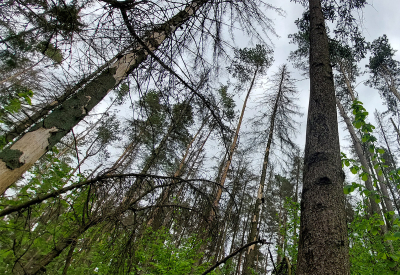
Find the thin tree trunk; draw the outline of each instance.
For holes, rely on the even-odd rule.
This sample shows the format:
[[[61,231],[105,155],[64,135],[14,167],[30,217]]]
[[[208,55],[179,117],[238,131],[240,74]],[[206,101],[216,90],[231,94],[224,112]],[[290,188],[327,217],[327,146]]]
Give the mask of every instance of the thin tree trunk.
[[[307,126],[304,167],[304,179],[301,208],[301,220],[299,244],[297,275],[309,274],[335,274],[346,275],[350,273],[348,240],[343,188],[344,175],[341,165],[337,115],[336,113],[335,92],[332,70],[330,62],[328,40],[320,0],[309,0],[310,22],[310,96]]]
[[[252,242],[256,240],[259,234],[258,228],[263,200],[264,190],[265,183],[270,151],[274,132],[275,120],[279,104],[283,90],[282,92],[283,83],[285,79],[286,71],[286,66],[284,65],[281,72],[281,77],[278,91],[272,113],[270,123],[267,145],[265,150],[263,163],[262,166],[262,172],[258,190],[257,197],[255,204],[255,207],[253,212],[253,216],[250,227],[250,232],[248,238],[248,242]],[[249,268],[254,268],[254,263],[257,249],[255,244],[251,246],[249,246],[245,259],[243,270],[243,274],[251,274],[251,269]]]
[[[66,259],[65,264],[62,275],[67,275],[67,272],[70,265],[72,261],[72,259],[73,253],[77,243],[77,240],[74,240],[73,243],[72,243]]]
[[[380,176],[379,172],[380,168],[378,163],[375,158],[374,160],[371,155],[371,157],[372,163],[376,172],[380,188],[381,191],[383,196],[383,200],[385,203],[387,211],[394,211],[393,205],[390,199],[388,191],[385,180],[382,173]]]
[[[364,154],[362,149],[361,142],[357,136],[354,128],[351,122],[339,100],[340,99],[336,99],[336,103],[340,113],[346,124],[348,130],[351,136],[355,150],[360,161],[362,166],[363,172],[367,173],[371,175],[368,164],[367,158]],[[375,198],[372,193],[370,196],[368,196],[371,207],[370,215],[375,213],[378,214],[382,219],[383,217],[379,205],[375,202]],[[370,191],[374,192],[373,184],[370,175],[365,183],[366,188]]]
[[[391,163],[396,166],[394,158],[389,143],[387,139],[386,134],[383,128],[383,124],[382,123],[381,118],[378,112],[376,110],[376,117],[378,121],[379,127],[381,131],[383,137],[385,141],[386,146],[389,154]],[[398,212],[399,213],[400,213],[400,209],[397,203],[397,202],[394,190],[393,192],[393,188],[392,184],[389,180],[389,178],[385,170],[383,168],[382,170],[384,175],[386,179],[387,184],[392,195],[393,202]],[[396,167],[392,167],[396,169]]]
[[[236,269],[236,275],[239,275],[240,274],[241,262],[243,251],[241,251],[239,255]],[[243,246],[245,237],[245,233],[247,230],[247,228],[249,217],[247,217],[243,231],[241,242],[241,246]]]
[[[10,147],[4,150],[0,154],[0,195],[4,193],[7,188],[20,178],[23,173],[27,170],[43,155],[51,148],[90,112],[108,93],[111,90],[118,85],[134,70],[169,37],[174,33],[177,28],[189,20],[202,6],[206,4],[209,0],[195,0],[179,12],[169,20],[151,32],[148,32],[142,40],[151,53],[148,52],[142,44],[138,46],[121,57],[97,76],[87,82],[85,86],[65,101],[60,107],[56,109],[42,121],[29,129],[29,131]]]
[[[216,196],[213,205],[216,210],[219,206],[219,202],[222,194],[222,189],[225,183],[230,165],[233,158],[233,155],[236,149],[237,142],[242,122],[246,107],[248,99],[252,90],[258,70],[259,69],[256,69],[253,76],[250,86],[246,95],[245,100],[243,104],[241,114],[237,125],[235,134],[231,145],[228,154],[228,159],[224,167],[222,175],[220,181],[220,185],[218,188]],[[215,214],[212,210],[211,218],[212,220]]]
[[[359,158],[362,163],[362,166],[365,167],[366,173],[370,174],[367,167],[363,164],[367,164],[366,157],[362,152],[361,146],[361,142],[355,134],[354,128],[346,114],[338,99],[336,99],[339,110],[342,116],[346,123],[348,129],[351,134],[354,146],[356,149],[357,154]],[[388,211],[393,211],[393,206],[390,201],[388,193],[383,176],[379,175],[378,170],[380,168],[375,168],[379,183],[381,191],[384,197],[385,204]],[[349,93],[353,101],[357,99],[352,88],[349,80],[344,70],[342,63],[339,63],[340,70],[345,79],[346,86]],[[378,164],[376,160],[372,160],[374,168]],[[362,157],[365,161],[365,163],[361,161]],[[368,185],[372,187],[372,182]],[[360,145],[356,147],[356,143]],[[371,202],[372,207],[374,208],[374,206]],[[372,190],[367,187],[370,191]],[[373,157],[370,155],[371,159]],[[371,196],[369,200],[371,201]],[[374,201],[375,201],[373,197],[372,199]],[[369,180],[370,182],[370,177]],[[377,213],[379,212],[374,212]]]
[[[34,264],[28,266],[24,266],[23,269],[27,271],[26,275],[35,274],[56,258],[60,253],[70,245],[73,241],[77,239],[90,228],[109,219],[114,219],[118,217],[128,210],[131,205],[136,202],[133,198],[135,193],[137,193],[136,186],[140,185],[140,182],[144,180],[142,178],[138,178],[132,186],[127,192],[124,199],[121,203],[115,210],[110,213],[106,215],[101,216],[90,221],[78,229],[74,231],[67,237],[58,242],[51,252],[45,255]],[[140,174],[146,174],[151,167],[157,159],[160,153],[164,148],[168,139],[173,131],[177,123],[179,123],[179,118],[176,123],[172,122],[166,133],[155,150],[154,150],[144,166]]]
[[[174,177],[179,177],[182,175],[186,161],[187,158],[194,142],[197,138],[197,137],[202,130],[205,125],[205,121],[199,129],[195,135],[192,139],[187,145],[184,156],[182,158],[178,167],[173,176]],[[158,207],[156,207],[152,213],[152,214],[148,222],[147,221],[147,226],[151,226],[155,232],[156,231],[162,226],[163,222],[162,217],[162,208]],[[159,200],[159,204],[165,204],[165,203],[169,198],[171,194],[175,188],[174,186],[170,186],[163,190]]]
[[[392,118],[390,118],[390,120],[393,126],[394,127],[397,134],[397,140],[400,146],[400,132],[398,128],[394,122]]]

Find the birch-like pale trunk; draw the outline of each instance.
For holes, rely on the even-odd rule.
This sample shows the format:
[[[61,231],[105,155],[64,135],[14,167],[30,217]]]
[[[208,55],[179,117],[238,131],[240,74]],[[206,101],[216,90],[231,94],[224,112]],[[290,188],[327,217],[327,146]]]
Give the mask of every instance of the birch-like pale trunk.
[[[286,71],[286,66],[283,66],[280,79],[278,91],[274,105],[271,117],[268,137],[267,144],[264,155],[264,158],[262,166],[262,172],[260,181],[253,213],[253,217],[251,221],[250,228],[250,232],[248,238],[248,243],[252,242],[257,240],[258,234],[258,228],[263,200],[264,189],[266,177],[270,151],[273,138],[275,124],[275,120],[278,109],[278,106],[281,99],[283,84],[285,79]],[[250,268],[254,268],[255,259],[256,253],[256,244],[249,246],[245,259],[243,267],[243,274],[247,275],[252,273]]]
[[[60,106],[52,111],[46,118],[29,129],[27,133],[25,134],[9,148],[3,150],[0,154],[0,194],[2,194],[16,181],[43,155],[56,144],[77,124],[114,88],[118,85],[150,55],[149,50],[153,53],[158,49],[161,44],[175,32],[175,30],[195,15],[198,10],[210,0],[194,0],[181,11],[163,24],[152,31],[147,33],[142,39],[145,45],[139,45],[125,54],[112,64],[102,71],[95,77],[87,82],[85,86],[70,97]]]

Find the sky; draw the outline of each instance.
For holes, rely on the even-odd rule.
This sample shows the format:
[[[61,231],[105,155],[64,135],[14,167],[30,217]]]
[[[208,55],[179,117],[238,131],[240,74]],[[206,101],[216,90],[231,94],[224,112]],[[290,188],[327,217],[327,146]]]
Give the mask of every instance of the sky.
[[[279,66],[285,63],[289,64],[289,69],[292,73],[292,76],[298,80],[297,85],[299,92],[299,98],[298,102],[304,115],[297,120],[302,123],[298,134],[294,140],[303,151],[305,143],[306,124],[309,95],[309,79],[307,79],[293,67],[287,59],[291,51],[296,50],[297,46],[289,43],[288,35],[298,31],[294,21],[302,16],[304,9],[302,5],[294,3],[289,0],[264,0],[268,3],[280,8],[285,11],[285,16],[278,15],[275,11],[271,10],[266,11],[267,16],[274,21],[275,30],[279,37],[270,36],[273,43],[275,61],[269,70],[266,76],[258,81],[257,87],[251,95],[249,101],[246,111],[241,133],[245,131],[249,126],[248,119],[254,116],[257,112],[257,100],[265,93],[267,78],[277,71]],[[393,48],[400,51],[400,40],[398,28],[400,25],[400,19],[398,14],[400,11],[400,0],[369,0],[369,4],[360,12],[355,16],[360,20],[361,28],[367,41],[371,42],[383,34],[387,35]],[[368,78],[363,76],[357,80],[359,84],[356,89],[366,109],[371,115],[371,119],[375,108],[382,111],[387,110],[377,92],[361,83]],[[339,129],[341,144],[341,151],[346,152],[350,142],[344,138],[348,135],[344,123],[340,123]],[[255,47],[248,38],[239,35],[235,37],[236,47]],[[221,149],[220,145],[215,141],[214,145],[211,145],[211,153],[208,155],[210,161],[213,156],[218,156]],[[239,114],[245,97],[245,92],[235,97],[238,112]],[[261,169],[260,164],[262,161],[262,153],[254,157],[254,167],[256,170]],[[103,101],[100,108],[109,104],[111,97],[107,100]],[[368,60],[367,58],[360,65],[361,69],[365,70],[365,65]],[[220,83],[226,83],[227,77],[220,78]],[[397,52],[395,58],[400,61],[400,53]],[[112,154],[117,157],[121,153],[117,151]],[[125,110],[130,113],[133,110]],[[121,110],[120,115],[124,114]]]
[[[285,17],[280,16],[272,11],[266,12],[274,22],[276,33],[280,36],[277,38],[273,38],[274,48],[274,57],[275,61],[273,65],[269,70],[269,75],[277,71],[277,67],[284,63],[289,64],[289,70],[293,72],[293,76],[298,80],[297,85],[299,92],[299,99],[298,103],[301,107],[305,115],[299,119],[301,126],[300,132],[295,140],[302,149],[304,148],[309,94],[309,80],[297,72],[287,59],[290,52],[296,50],[297,46],[289,43],[288,35],[298,31],[294,21],[302,16],[304,9],[301,5],[290,1],[274,0],[270,0],[269,3],[283,9],[286,13]],[[361,25],[360,26],[367,41],[371,42],[383,34],[387,35],[393,49],[399,50],[396,54],[395,59],[400,61],[400,36],[399,28],[400,24],[400,1],[396,0],[368,0],[369,4],[362,11],[355,14]],[[372,115],[375,109],[382,111],[386,109],[377,91],[370,88],[362,83],[369,77],[367,76],[362,76],[357,79],[358,86],[356,88],[360,98],[368,112]],[[254,103],[263,92],[263,87],[259,87],[251,97],[247,116],[251,116],[255,111]],[[347,135],[344,123],[341,123],[339,127],[342,151],[346,151],[344,148],[350,144],[343,138]],[[365,70],[365,65],[368,61],[368,57],[360,63],[361,70]],[[243,42],[239,47],[252,47],[247,43]],[[244,96],[238,100],[237,105],[241,106]],[[339,122],[341,120],[338,114]]]

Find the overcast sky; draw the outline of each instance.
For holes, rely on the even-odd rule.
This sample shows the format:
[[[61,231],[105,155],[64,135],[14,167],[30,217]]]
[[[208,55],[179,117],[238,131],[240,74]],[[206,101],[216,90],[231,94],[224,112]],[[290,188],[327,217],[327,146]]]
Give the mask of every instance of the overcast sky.
[[[309,80],[300,75],[287,60],[289,53],[297,48],[297,46],[289,43],[288,35],[298,31],[294,21],[302,15],[304,9],[301,5],[289,1],[275,0],[271,0],[267,2],[286,10],[286,17],[281,17],[272,11],[268,11],[269,17],[274,20],[276,32],[281,37],[273,39],[275,55],[274,53],[275,62],[269,71],[268,76],[277,71],[277,67],[284,63],[289,63],[289,67],[292,72],[294,77],[301,81],[297,82],[299,92],[299,103],[305,115],[300,119],[302,123],[301,132],[296,139],[301,148],[304,149],[306,124],[309,93]],[[389,41],[394,49],[400,50],[400,0],[369,0],[369,5],[361,12],[357,16],[362,24],[363,34],[367,41],[371,42],[375,39],[384,34],[388,35]],[[375,108],[382,111],[386,109],[377,91],[366,86],[361,82],[369,77],[367,76],[361,76],[357,81],[358,85],[356,90],[367,111],[371,114],[370,118],[372,119]],[[341,148],[349,144],[342,138],[348,133],[344,129],[344,124],[341,123],[339,127],[341,138]],[[252,103],[256,102],[258,95],[264,91],[261,86],[251,97]],[[246,116],[250,117],[255,111],[255,106],[251,104]],[[365,71],[365,65],[368,60],[366,58],[360,65],[361,69]],[[241,42],[240,47],[248,47],[253,45],[246,44],[246,40]],[[244,95],[241,98],[237,103],[240,108],[243,101]],[[397,52],[395,58],[400,61],[400,52]],[[341,150],[346,152],[345,148]]]

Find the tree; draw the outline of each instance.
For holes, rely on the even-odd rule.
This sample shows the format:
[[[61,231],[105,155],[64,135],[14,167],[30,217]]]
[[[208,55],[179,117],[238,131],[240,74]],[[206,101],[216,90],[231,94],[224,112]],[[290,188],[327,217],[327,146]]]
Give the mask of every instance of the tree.
[[[271,110],[271,112],[263,112],[262,118],[256,118],[258,128],[261,128],[265,122],[265,117],[269,117],[269,127],[267,131],[267,136],[262,135],[262,139],[267,141],[262,165],[261,176],[251,222],[250,228],[250,232],[248,236],[248,243],[257,240],[259,233],[259,224],[262,205],[264,198],[264,189],[269,161],[269,157],[274,136],[281,141],[281,143],[289,147],[295,147],[295,145],[291,140],[291,136],[295,131],[295,123],[293,120],[293,115],[299,115],[298,108],[294,102],[293,96],[297,93],[294,82],[286,65],[282,65],[277,73],[272,76],[274,92],[264,97],[267,102],[262,102],[262,108],[266,108]],[[243,274],[251,274],[251,269],[255,270],[255,259],[257,247],[254,245],[249,247],[247,252],[243,269]]]
[[[29,131],[10,147],[1,152],[0,174],[2,175],[2,180],[0,183],[0,193],[2,193],[24,173],[28,169],[32,166],[34,162],[53,146],[66,134],[82,119],[87,115],[89,111],[103,99],[107,94],[111,90],[127,77],[127,75],[135,69],[173,33],[177,28],[183,24],[200,8],[208,1],[194,1],[173,17],[165,22],[162,28],[155,29],[140,40],[143,43],[133,50],[125,54],[86,84],[84,88],[65,101],[63,105],[54,111],[41,122],[32,127]]]
[[[370,78],[366,83],[366,84],[379,90],[381,95],[386,101],[389,110],[396,113],[398,106],[398,101],[400,101],[400,94],[397,87],[400,85],[400,62],[393,59],[395,52],[392,48],[386,35],[384,35],[373,41],[370,45],[371,56],[369,59],[369,63],[367,66],[371,74]]]
[[[256,77],[260,74],[264,74],[273,61],[273,58],[271,57],[272,51],[260,45],[256,45],[256,47],[251,49],[247,48],[241,49],[235,51],[235,58],[229,71],[239,80],[239,87],[250,82],[250,84],[243,104],[242,109],[234,135],[232,139],[228,153],[228,158],[224,166],[220,180],[220,186],[217,191],[216,197],[214,201],[214,207],[217,208],[222,194],[222,187],[224,186],[227,175],[233,156],[235,149],[236,149],[240,130],[248,99],[255,83]]]
[[[301,218],[297,274],[349,274],[349,264],[347,230],[344,203],[343,184],[344,176],[341,166],[339,141],[335,99],[335,91],[332,70],[330,60],[328,39],[320,0],[309,0],[310,38],[310,67],[310,97],[307,124],[306,141],[304,161],[304,176],[301,207]]]

